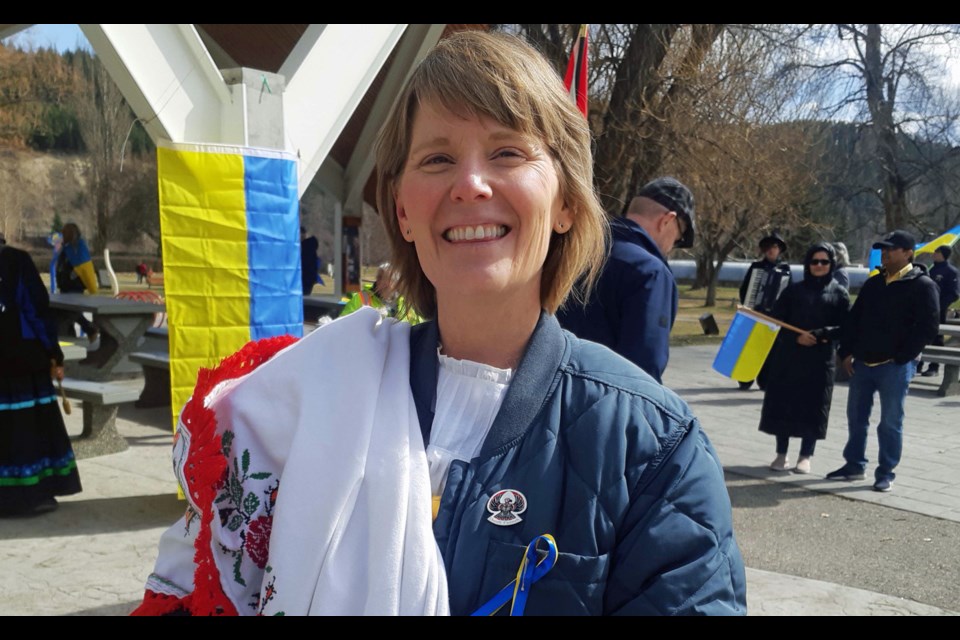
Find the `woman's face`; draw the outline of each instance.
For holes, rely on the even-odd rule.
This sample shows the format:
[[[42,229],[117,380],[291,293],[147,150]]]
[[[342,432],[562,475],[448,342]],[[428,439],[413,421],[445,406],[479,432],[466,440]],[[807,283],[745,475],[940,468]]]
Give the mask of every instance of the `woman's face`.
[[[465,119],[442,108],[423,103],[414,119],[410,150],[395,195],[396,213],[403,238],[415,244],[420,266],[437,291],[438,304],[451,296],[479,296],[492,293],[531,296],[539,302],[542,271],[552,232],[567,233],[573,218],[561,199],[559,179],[554,163],[544,145],[486,117]]]
[[[817,251],[811,256],[809,268],[812,276],[821,277],[827,275],[830,270],[829,257],[827,253],[823,251]]]

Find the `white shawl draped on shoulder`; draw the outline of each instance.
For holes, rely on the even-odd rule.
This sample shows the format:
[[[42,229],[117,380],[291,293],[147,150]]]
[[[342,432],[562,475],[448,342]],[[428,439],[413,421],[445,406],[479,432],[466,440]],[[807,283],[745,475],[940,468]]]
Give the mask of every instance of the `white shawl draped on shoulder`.
[[[409,324],[383,318],[374,309],[364,308],[317,330],[281,352],[248,375],[213,391],[207,399],[216,413],[218,430],[229,430],[234,437],[225,439],[229,477],[217,499],[212,527],[212,547],[223,590],[241,614],[332,615],[444,615],[449,613],[444,565],[433,535],[430,483],[423,443],[409,382]],[[169,585],[185,582],[173,548],[196,535],[183,535],[190,527],[183,520],[165,535],[151,588],[165,582],[167,593],[178,593]],[[188,447],[189,433],[177,445]]]

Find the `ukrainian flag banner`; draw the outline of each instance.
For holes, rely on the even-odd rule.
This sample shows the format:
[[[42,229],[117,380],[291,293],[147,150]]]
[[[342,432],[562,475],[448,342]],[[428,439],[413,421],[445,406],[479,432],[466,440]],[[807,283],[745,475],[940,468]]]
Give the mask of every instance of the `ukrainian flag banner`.
[[[713,363],[714,370],[735,380],[745,382],[755,380],[772,347],[780,327],[773,323],[766,321],[751,314],[746,310],[740,308],[735,315]]]
[[[960,236],[960,224],[948,230],[936,238],[918,247],[915,252],[915,256],[922,255],[927,253],[932,254],[938,247],[943,246],[951,247],[956,244]]]
[[[302,336],[303,314],[300,266],[297,174],[295,157],[285,152],[223,145],[207,145],[165,142],[158,146],[158,178],[165,293],[168,326],[173,422],[193,391],[199,367],[212,367],[251,340],[287,334]]]

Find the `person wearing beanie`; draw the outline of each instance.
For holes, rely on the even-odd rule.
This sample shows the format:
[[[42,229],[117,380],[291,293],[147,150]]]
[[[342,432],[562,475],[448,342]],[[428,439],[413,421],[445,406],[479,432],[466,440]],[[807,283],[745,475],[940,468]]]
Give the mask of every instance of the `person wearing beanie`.
[[[939,293],[940,314],[939,319],[940,325],[945,323],[949,307],[960,298],[960,273],[949,261],[952,251],[951,247],[942,245],[933,252],[933,259],[934,263],[930,269],[929,274],[938,287]],[[939,372],[939,363],[930,363],[926,370],[922,370],[923,362],[921,361],[918,367],[918,374],[927,377],[937,376]],[[931,344],[939,346],[944,346],[944,335],[938,335]]]

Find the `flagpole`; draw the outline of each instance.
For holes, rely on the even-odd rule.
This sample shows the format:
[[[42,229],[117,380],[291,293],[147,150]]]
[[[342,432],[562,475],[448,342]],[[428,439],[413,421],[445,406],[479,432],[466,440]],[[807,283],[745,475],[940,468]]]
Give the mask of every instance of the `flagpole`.
[[[587,94],[588,76],[588,24],[581,24],[573,45],[564,77],[564,85],[570,96],[572,101],[586,118],[588,114],[588,98]]]
[[[805,334],[810,332],[771,317],[745,306],[738,304],[737,307],[737,311],[751,315],[784,328],[791,330],[800,334]]]

